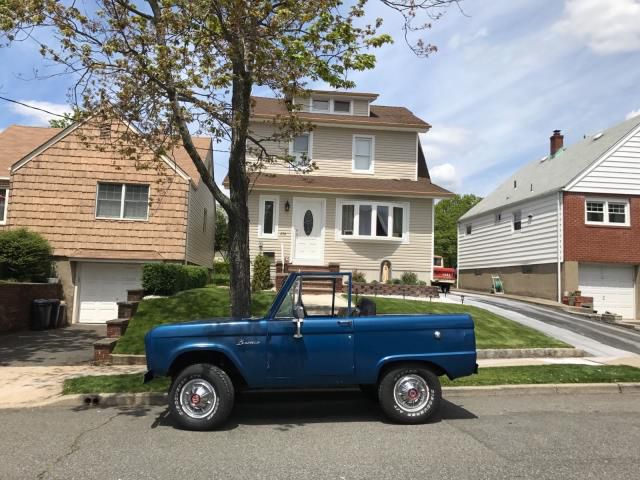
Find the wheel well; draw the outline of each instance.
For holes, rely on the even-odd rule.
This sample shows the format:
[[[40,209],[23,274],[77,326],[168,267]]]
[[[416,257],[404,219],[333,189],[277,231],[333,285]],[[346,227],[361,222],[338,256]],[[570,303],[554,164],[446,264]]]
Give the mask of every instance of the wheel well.
[[[230,377],[236,389],[241,389],[247,386],[246,381],[234,363],[223,353],[216,351],[201,350],[186,352],[181,354],[174,360],[169,369],[169,375],[172,379],[176,377],[180,371],[191,365],[201,363],[205,363],[217,366],[224,370]]]
[[[446,370],[440,366],[434,363],[429,361],[400,360],[390,362],[383,365],[379,372],[377,380],[378,383],[385,374],[390,370],[398,367],[404,365],[419,365],[424,368],[428,368],[430,370],[438,376],[441,376],[447,374]]]

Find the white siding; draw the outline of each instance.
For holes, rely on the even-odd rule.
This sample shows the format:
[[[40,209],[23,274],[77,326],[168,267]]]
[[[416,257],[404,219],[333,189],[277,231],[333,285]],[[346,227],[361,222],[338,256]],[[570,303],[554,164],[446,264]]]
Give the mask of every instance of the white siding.
[[[415,180],[417,159],[416,146],[417,132],[411,132],[373,130],[354,128],[345,128],[320,126],[313,129],[312,140],[312,160],[316,162],[318,170],[313,171],[310,175],[362,177],[363,173],[352,173],[352,164],[353,134],[373,136],[375,138],[374,171],[373,178],[391,178]],[[271,124],[263,122],[252,122],[251,127],[252,133],[259,138],[267,138],[273,135],[274,128]],[[283,156],[288,153],[288,144],[272,142],[266,142],[265,146],[271,154]],[[276,174],[285,174],[290,173],[290,168],[282,162],[266,166],[264,171]]]
[[[250,254],[253,259],[260,251],[260,244],[263,252],[274,252],[277,261],[281,261],[281,247],[285,256],[291,258],[291,230],[293,197],[301,197],[326,198],[326,203],[324,263],[337,262],[343,270],[357,270],[363,272],[369,280],[379,280],[379,271],[382,260],[391,261],[393,278],[399,278],[404,271],[416,272],[420,280],[429,281],[431,276],[433,232],[432,199],[415,199],[397,198],[398,203],[409,202],[409,241],[404,243],[373,241],[336,240],[336,198],[389,201],[389,197],[372,197],[332,195],[323,197],[317,194],[305,194],[286,192],[252,192],[249,197],[250,233]],[[278,239],[258,238],[258,200],[261,195],[279,195],[279,212]],[[290,204],[290,212],[285,212],[285,205],[288,200]]]
[[[572,187],[568,191],[581,192],[587,192],[611,194],[631,194],[636,195],[640,194],[640,131],[636,131],[633,135],[602,160]]]
[[[369,114],[369,101],[367,100],[353,100],[353,114],[355,115],[368,116]]]
[[[552,263],[558,262],[558,218],[557,214],[558,202],[557,193],[517,205],[512,205],[501,211],[501,219],[498,223],[493,212],[462,222],[458,225],[459,247],[459,269],[468,269]],[[513,211],[521,211],[522,227],[521,231],[512,231]],[[466,235],[466,229],[467,224],[472,224],[472,234]],[[532,215],[531,221],[527,218]]]

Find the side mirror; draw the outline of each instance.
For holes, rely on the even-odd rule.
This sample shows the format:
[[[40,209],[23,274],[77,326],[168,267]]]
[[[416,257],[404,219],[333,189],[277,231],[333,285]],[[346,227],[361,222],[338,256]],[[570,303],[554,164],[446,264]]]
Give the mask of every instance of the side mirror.
[[[304,322],[304,307],[301,305],[296,305],[294,308],[294,317],[293,322],[295,325],[296,329],[293,337],[297,339],[302,338],[301,327]]]

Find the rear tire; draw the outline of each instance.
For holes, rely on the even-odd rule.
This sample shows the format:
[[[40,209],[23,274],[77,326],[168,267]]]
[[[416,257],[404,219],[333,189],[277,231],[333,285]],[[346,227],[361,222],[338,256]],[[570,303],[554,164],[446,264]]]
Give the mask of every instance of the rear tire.
[[[378,395],[381,406],[384,412],[391,420],[405,424],[413,424],[426,423],[439,409],[442,395],[440,383],[438,377],[428,368],[418,364],[406,364],[401,366],[393,368],[383,375],[378,387]]]
[[[234,388],[231,380],[224,370],[210,364],[195,364],[187,367],[178,374],[172,384],[169,394],[169,409],[173,417],[180,427],[189,430],[201,431],[213,429],[221,425],[228,417],[233,407],[234,401]]]

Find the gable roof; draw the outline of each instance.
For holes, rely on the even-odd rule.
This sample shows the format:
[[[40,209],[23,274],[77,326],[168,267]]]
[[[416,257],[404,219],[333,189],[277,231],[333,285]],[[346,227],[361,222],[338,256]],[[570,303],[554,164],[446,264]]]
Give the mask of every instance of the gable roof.
[[[426,122],[414,115],[411,111],[404,107],[372,105],[370,107],[370,116],[332,114],[305,112],[297,112],[298,117],[303,120],[316,121],[323,123],[328,122],[338,124],[387,127],[399,127],[427,131],[431,126]],[[284,100],[269,97],[252,97],[254,102],[252,110],[252,117],[257,118],[271,119],[277,116],[285,116],[290,115]]]
[[[57,128],[11,125],[0,134],[0,178],[9,177],[11,167],[16,163],[63,131],[63,129]],[[175,147],[172,153],[173,158],[178,166],[190,177],[195,180],[199,178],[198,172],[185,149],[181,147]],[[194,144],[200,153],[206,158],[206,153],[211,147],[211,139],[206,137],[193,137]]]
[[[517,171],[458,220],[462,221],[501,208],[547,194],[559,191],[566,187],[585,170],[593,164],[640,126],[640,116],[636,116],[618,124],[598,134],[589,136],[574,144],[563,148],[554,155],[531,161]],[[517,183],[517,189],[513,185],[514,179]]]

